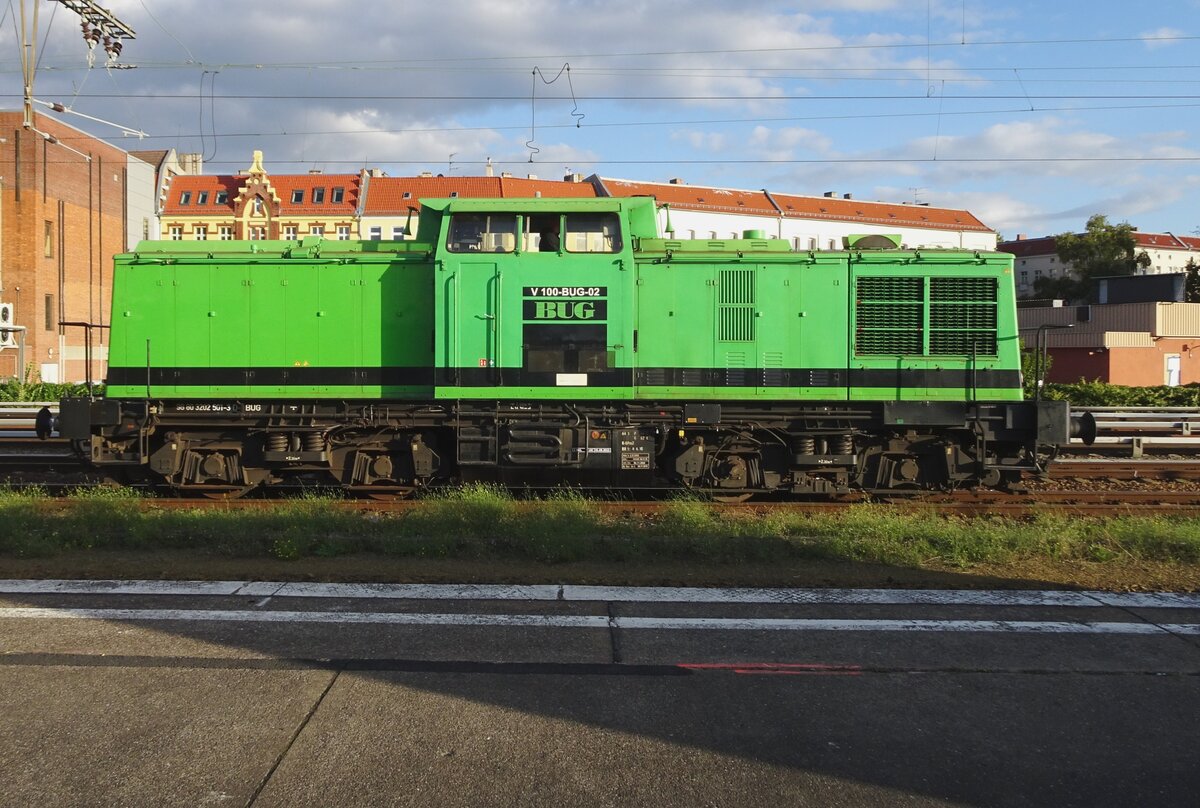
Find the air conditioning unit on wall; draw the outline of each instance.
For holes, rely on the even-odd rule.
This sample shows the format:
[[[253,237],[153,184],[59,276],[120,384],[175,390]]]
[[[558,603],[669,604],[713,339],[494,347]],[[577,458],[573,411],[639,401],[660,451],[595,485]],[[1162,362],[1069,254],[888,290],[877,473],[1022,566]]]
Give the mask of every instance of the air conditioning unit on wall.
[[[0,303],[0,328],[9,327],[14,325],[14,306],[10,303]],[[0,349],[8,347],[15,347],[17,344],[17,332],[6,330],[0,330]]]

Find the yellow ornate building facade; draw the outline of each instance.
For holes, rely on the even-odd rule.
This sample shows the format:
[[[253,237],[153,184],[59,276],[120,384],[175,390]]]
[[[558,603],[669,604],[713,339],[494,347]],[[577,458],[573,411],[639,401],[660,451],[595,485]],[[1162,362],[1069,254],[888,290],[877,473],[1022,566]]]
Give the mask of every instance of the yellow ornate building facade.
[[[162,205],[161,238],[169,240],[252,240],[273,239],[296,240],[311,236],[346,240],[359,237],[357,209],[363,175],[355,174],[328,175],[317,173],[271,177],[264,168],[261,151],[255,151],[250,168],[236,175],[215,175],[177,176],[168,185]]]

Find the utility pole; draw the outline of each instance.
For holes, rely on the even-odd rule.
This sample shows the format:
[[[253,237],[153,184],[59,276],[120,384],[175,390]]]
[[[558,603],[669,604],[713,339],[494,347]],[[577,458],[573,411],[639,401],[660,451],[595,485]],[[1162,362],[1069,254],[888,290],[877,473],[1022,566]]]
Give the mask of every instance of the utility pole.
[[[83,38],[89,50],[89,66],[92,65],[95,46],[101,43],[107,55],[108,66],[114,66],[123,48],[122,40],[137,38],[132,28],[92,0],[49,0],[61,4],[80,17]],[[33,91],[37,61],[37,44],[40,4],[39,0],[33,0],[32,15],[27,14],[27,0],[20,0],[20,44],[23,87],[24,128],[33,130]]]

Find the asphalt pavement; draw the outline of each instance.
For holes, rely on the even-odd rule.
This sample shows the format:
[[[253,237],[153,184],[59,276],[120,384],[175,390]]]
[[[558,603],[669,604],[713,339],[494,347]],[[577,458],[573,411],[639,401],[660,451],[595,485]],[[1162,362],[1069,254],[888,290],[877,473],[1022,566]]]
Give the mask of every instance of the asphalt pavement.
[[[415,586],[243,583],[0,581],[0,805],[99,805],[778,806],[966,805],[971,806],[1195,806],[1200,800],[1200,596],[1142,593],[642,589],[565,586]]]

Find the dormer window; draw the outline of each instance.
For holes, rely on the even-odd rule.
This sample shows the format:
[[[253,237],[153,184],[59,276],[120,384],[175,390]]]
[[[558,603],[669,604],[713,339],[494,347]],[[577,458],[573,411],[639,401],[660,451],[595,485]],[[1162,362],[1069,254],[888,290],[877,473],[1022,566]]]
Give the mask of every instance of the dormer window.
[[[456,191],[452,191],[449,195],[450,198],[457,198],[458,196],[458,192]]]
[[[207,205],[208,203],[209,191],[200,191],[197,195],[197,205]]]
[[[412,197],[412,193],[409,191],[404,191],[402,197],[404,199],[409,199]]]
[[[302,204],[304,199],[304,193],[303,189],[296,189],[292,191],[291,202],[293,204]]]
[[[312,189],[312,204],[323,204],[325,200],[325,188],[321,187]]]
[[[342,203],[344,199],[344,187],[334,187],[331,191],[331,203]]]
[[[228,194],[226,190],[216,191],[215,204],[222,205],[227,204],[228,198]]]
[[[179,205],[183,206],[190,205],[191,201],[192,195],[190,191],[185,191],[181,193]]]

